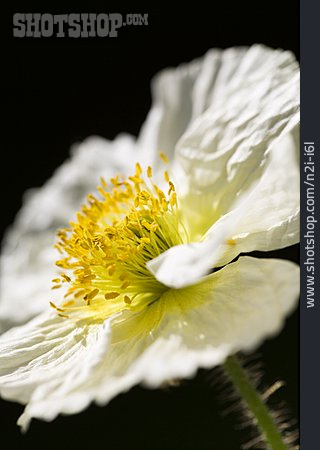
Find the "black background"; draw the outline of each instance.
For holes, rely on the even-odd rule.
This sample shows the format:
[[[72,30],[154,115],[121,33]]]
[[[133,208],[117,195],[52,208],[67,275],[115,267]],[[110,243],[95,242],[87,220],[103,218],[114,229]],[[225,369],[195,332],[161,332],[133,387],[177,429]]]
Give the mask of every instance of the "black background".
[[[112,139],[120,132],[124,131],[137,135],[150,106],[150,80],[160,69],[199,57],[212,47],[224,48],[234,45],[247,45],[259,42],[275,48],[279,47],[292,50],[299,59],[299,6],[297,1],[256,2],[255,6],[233,2],[211,3],[210,9],[183,5],[178,11],[165,7],[157,9],[144,9],[132,5],[128,10],[106,4],[102,7],[73,10],[36,9],[31,6],[17,7],[3,17],[5,46],[2,56],[2,65],[5,126],[1,163],[1,233],[10,225],[21,204],[22,193],[28,188],[41,185],[66,158],[71,144],[93,134]],[[104,408],[93,406],[77,416],[61,417],[49,424],[34,420],[27,435],[22,436],[14,423],[22,410],[22,406],[1,401],[0,406],[2,436],[7,437],[11,449],[89,449],[97,447],[108,449],[171,450],[239,449],[246,433],[232,432],[234,416],[220,417],[221,404],[216,390],[208,381],[208,373],[201,372],[194,380],[183,382],[180,387],[151,391],[138,387],[117,398]],[[149,14],[149,26],[121,28],[117,38],[75,39],[62,38],[18,39],[12,38],[12,16],[14,12],[68,13],[75,12],[137,12]],[[266,367],[264,381],[269,384],[280,378],[286,380],[286,386],[275,396],[275,400],[284,398],[293,416],[298,416],[298,318],[296,312],[289,319],[284,330],[277,338],[267,341],[259,350]],[[271,255],[298,261],[297,246]]]

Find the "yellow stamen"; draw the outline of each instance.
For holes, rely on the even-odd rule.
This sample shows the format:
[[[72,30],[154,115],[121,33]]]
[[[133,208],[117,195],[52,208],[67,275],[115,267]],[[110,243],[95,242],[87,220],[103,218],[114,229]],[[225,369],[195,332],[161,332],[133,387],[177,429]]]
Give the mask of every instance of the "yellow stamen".
[[[105,189],[107,188],[107,184],[104,178],[104,177],[101,176],[100,178],[100,182],[103,188]]]
[[[99,289],[95,289],[93,290],[84,297],[85,300],[90,300],[94,298],[99,292]]]
[[[160,152],[160,157],[163,162],[167,164],[169,163],[169,161],[166,155],[162,152]]]
[[[125,290],[130,284],[130,282],[129,281],[125,281],[121,286],[120,288],[121,290]]]
[[[66,295],[71,299],[63,303],[63,309],[50,305],[60,313],[89,316],[93,318],[103,319],[124,309],[134,309],[144,307],[158,299],[167,288],[155,279],[147,267],[147,262],[174,246],[188,242],[187,235],[178,215],[175,188],[166,170],[167,195],[152,181],[152,169],[149,165],[144,173],[140,163],[135,164],[135,174],[123,180],[119,175],[110,179],[110,185],[101,177],[101,184],[98,188],[99,198],[88,194],[88,203],[78,212],[76,221],[70,223],[70,228],[65,228],[59,231],[57,245],[65,257],[57,261],[57,265],[68,272],[53,280],[55,289],[61,286],[61,281],[70,285]],[[163,161],[168,162],[167,158],[162,154]]]
[[[63,274],[60,276],[64,279],[62,280],[70,283],[71,282],[71,278],[65,274]]]
[[[51,280],[53,281],[51,282],[56,283],[60,283],[61,282],[60,278],[55,278]]]
[[[137,161],[136,166],[136,176],[139,177],[142,173],[142,169],[139,163]]]
[[[108,300],[116,298],[120,295],[118,292],[108,292],[110,293],[106,293],[104,296],[106,300]]]
[[[74,300],[71,300],[63,303],[63,307],[67,307],[72,306],[76,303],[75,302]]]
[[[175,192],[172,192],[170,198],[170,203],[172,207],[177,204],[177,197]]]

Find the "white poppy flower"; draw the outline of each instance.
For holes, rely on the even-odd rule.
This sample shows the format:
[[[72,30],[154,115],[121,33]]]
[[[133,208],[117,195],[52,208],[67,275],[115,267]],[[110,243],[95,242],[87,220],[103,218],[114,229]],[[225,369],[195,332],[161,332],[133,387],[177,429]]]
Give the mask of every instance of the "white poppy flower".
[[[154,388],[171,378],[192,376],[199,367],[212,367],[223,362],[227,356],[241,350],[251,350],[265,338],[279,331],[285,318],[295,305],[298,293],[298,267],[291,262],[272,259],[258,259],[245,256],[231,263],[237,255],[255,250],[268,251],[298,243],[299,185],[297,126],[299,119],[299,68],[291,53],[257,46],[209,51],[204,58],[178,68],[164,71],[153,82],[154,103],[138,139],[123,135],[112,142],[93,137],[79,146],[70,158],[42,188],[29,195],[15,225],[7,237],[2,258],[2,299],[0,311],[3,327],[40,314],[28,323],[10,330],[0,338],[0,390],[2,397],[28,404],[18,423],[25,429],[33,416],[51,421],[60,413],[76,413],[93,401],[102,405],[139,382]],[[83,198],[97,183],[102,175],[98,198],[91,195],[70,229],[60,231],[58,244],[60,275],[55,276],[52,263],[57,257],[53,250],[54,230],[72,218]],[[168,155],[170,163],[162,180],[163,168],[159,155],[162,150]],[[46,306],[55,292],[54,311]],[[55,278],[55,287],[63,286],[50,292],[50,278]],[[111,177],[112,191],[103,180]],[[135,161],[139,161],[134,175],[130,177]]]

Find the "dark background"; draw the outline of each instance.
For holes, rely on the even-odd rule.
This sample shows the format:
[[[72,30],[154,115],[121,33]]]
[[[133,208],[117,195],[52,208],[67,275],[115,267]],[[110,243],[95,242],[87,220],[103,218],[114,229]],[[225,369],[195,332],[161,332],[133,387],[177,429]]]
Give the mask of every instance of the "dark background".
[[[212,47],[224,48],[235,45],[248,45],[258,42],[277,48],[291,49],[299,59],[299,5],[297,1],[280,1],[256,2],[255,6],[229,2],[211,3],[211,9],[183,4],[180,10],[142,8],[138,6],[126,10],[107,4],[100,8],[88,7],[77,12],[135,12],[149,14],[149,26],[121,28],[117,38],[77,39],[25,39],[13,39],[12,34],[12,16],[13,12],[69,13],[78,11],[71,9],[41,9],[28,6],[14,8],[2,18],[5,32],[2,59],[2,88],[4,100],[4,144],[1,155],[1,234],[12,221],[21,204],[22,193],[29,187],[40,186],[66,158],[71,144],[93,134],[112,139],[120,132],[124,131],[137,135],[150,106],[150,80],[160,69],[199,57]],[[98,447],[115,450],[203,450],[207,449],[238,450],[247,432],[232,431],[235,419],[232,415],[225,417],[220,416],[221,405],[216,390],[208,380],[208,373],[202,371],[194,380],[183,382],[180,387],[151,391],[137,387],[117,398],[104,408],[93,406],[77,416],[61,417],[49,424],[34,420],[27,435],[22,436],[14,423],[22,410],[22,406],[1,401],[0,406],[2,437],[7,437],[11,449],[89,449]],[[285,399],[293,417],[298,415],[298,317],[296,312],[289,319],[284,330],[277,338],[268,341],[258,350],[265,365],[264,383],[268,385],[280,378],[286,380],[286,384],[273,399]],[[294,247],[271,255],[298,261],[298,248]]]

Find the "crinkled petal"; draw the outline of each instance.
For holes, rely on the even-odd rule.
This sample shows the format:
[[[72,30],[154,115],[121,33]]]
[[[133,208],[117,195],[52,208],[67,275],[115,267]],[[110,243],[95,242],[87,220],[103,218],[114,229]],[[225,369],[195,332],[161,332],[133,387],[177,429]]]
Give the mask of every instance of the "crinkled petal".
[[[235,47],[224,50],[216,49],[209,50],[203,57],[186,64],[182,64],[176,68],[165,69],[155,76],[152,82],[152,94],[153,100],[152,107],[142,128],[138,141],[139,151],[144,155],[143,159],[155,165],[159,162],[159,152],[164,151],[170,159],[174,158],[175,145],[183,134],[190,129],[193,122],[209,108],[219,114],[222,109],[227,123],[234,108],[235,116],[239,111],[248,121],[255,111],[245,111],[254,96],[258,95],[257,104],[266,95],[270,95],[268,91],[284,80],[285,84],[298,70],[298,65],[293,55],[289,52],[271,49],[262,45],[254,45],[250,47]],[[244,100],[238,105],[239,98],[243,92],[247,97],[245,105]],[[190,156],[181,151],[181,158],[188,160]],[[219,134],[217,129],[212,129],[212,135]],[[235,137],[231,136],[234,142]]]
[[[299,112],[299,71],[298,64],[290,52],[276,51],[260,46],[254,46],[243,53],[235,71],[225,84],[220,96],[219,89],[215,93],[215,102],[200,116],[194,120],[180,139],[176,147],[177,160],[175,167],[178,179],[179,204],[190,236],[191,244],[170,249],[147,265],[157,279],[168,286],[180,288],[197,281],[213,267],[224,264],[241,252],[256,250],[272,250],[298,242],[299,212],[299,164],[297,156]],[[227,241],[234,241],[236,245],[226,245]]]
[[[292,245],[299,241],[300,194],[298,149],[299,145],[298,139],[292,134],[286,134],[282,139],[275,143],[267,158],[263,173],[250,192],[239,196],[236,206],[223,216],[208,230],[205,240],[197,243],[175,246],[148,263],[149,268],[159,281],[171,287],[179,288],[193,283],[206,274],[214,267],[220,267],[229,262],[241,253],[248,253],[252,251],[270,251]],[[197,206],[195,202],[194,212]]]
[[[192,236],[202,235],[217,219],[231,210],[236,200],[252,189],[264,172],[268,161],[268,154],[273,151],[278,152],[278,145],[281,137],[296,130],[299,122],[299,66],[290,52],[276,51],[260,46],[252,46],[243,54],[236,71],[222,91],[217,90],[214,104],[191,124],[179,141],[176,148],[176,154],[180,169],[179,177],[182,185],[183,197],[182,203]],[[198,209],[194,212],[194,204]]]
[[[138,141],[138,146],[145,159],[156,166],[159,161],[159,152],[163,150],[172,160],[174,156],[174,149],[177,142],[192,122],[205,111],[219,100],[228,89],[228,85],[238,73],[238,67],[244,54],[248,51],[248,47],[237,47],[225,50],[215,49],[209,50],[203,57],[186,64],[182,64],[176,68],[168,68],[156,75],[152,82],[152,94],[153,100],[152,107],[142,128]]]
[[[99,183],[99,179],[101,175],[107,179],[118,173],[126,174],[134,167],[135,143],[132,137],[128,135],[121,135],[113,141],[109,141],[96,137],[89,138],[81,144],[74,147],[69,158],[41,188],[31,190],[27,192],[23,206],[18,215],[14,224],[7,234],[4,240],[0,262],[1,272],[0,332],[13,324],[27,320],[45,309],[50,298],[51,279],[55,276],[54,261],[58,260],[57,253],[53,248],[57,229],[68,224],[85,199],[87,194],[94,191]]]
[[[280,260],[261,260],[245,257],[209,276],[198,284],[181,290],[168,290],[161,299],[139,313],[124,312],[105,322],[90,325],[44,314],[26,325],[11,330],[1,337],[0,370],[0,392],[3,397],[27,404],[25,411],[19,420],[20,425],[26,428],[32,416],[50,421],[60,413],[69,414],[82,411],[92,400],[104,405],[116,395],[141,382],[151,387],[155,387],[172,378],[192,376],[199,367],[210,367],[222,363],[227,356],[239,350],[250,350],[259,344],[261,340],[279,331],[284,319],[293,307],[297,298],[299,286],[298,267],[292,263]]]
[[[241,253],[248,253],[252,251],[271,251],[299,243],[300,221],[300,186],[299,153],[299,140],[289,134],[276,144],[268,159],[265,170],[251,195],[243,202],[242,207],[244,213],[234,220],[234,226],[230,225],[226,241],[232,244],[225,243],[221,252],[222,256],[214,265],[219,266],[225,264]],[[228,221],[232,224],[233,211],[226,217],[217,222],[208,232],[208,240],[214,235],[216,226]]]
[[[20,425],[26,429],[31,417],[38,417],[47,420],[52,420],[59,412],[72,413],[84,409],[92,399],[89,392],[76,389],[90,379],[96,367],[100,363],[109,339],[110,329],[108,321],[103,324],[94,324],[88,325],[84,323],[77,325],[73,322],[59,317],[54,313],[44,313],[23,326],[12,329],[1,337],[0,372],[0,391],[2,397],[24,403],[29,403],[24,414],[20,419]]]

